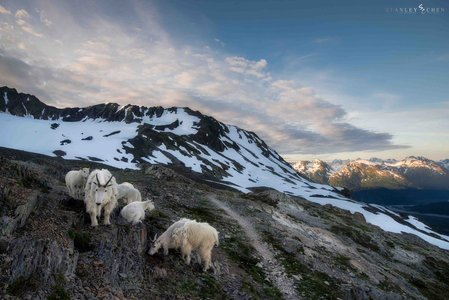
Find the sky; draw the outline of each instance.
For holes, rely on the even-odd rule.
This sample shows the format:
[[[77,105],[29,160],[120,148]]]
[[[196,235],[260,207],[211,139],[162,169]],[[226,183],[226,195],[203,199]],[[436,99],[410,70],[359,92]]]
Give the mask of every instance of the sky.
[[[350,158],[401,158],[411,155],[421,155],[433,159],[449,159],[449,1],[382,0],[370,1],[250,1],[176,1],[172,0],[150,1],[42,1],[15,1],[0,1],[0,83],[37,96],[45,103],[59,107],[88,105],[106,102],[128,103],[149,106],[186,106],[212,116],[223,122],[255,132],[288,160]]]

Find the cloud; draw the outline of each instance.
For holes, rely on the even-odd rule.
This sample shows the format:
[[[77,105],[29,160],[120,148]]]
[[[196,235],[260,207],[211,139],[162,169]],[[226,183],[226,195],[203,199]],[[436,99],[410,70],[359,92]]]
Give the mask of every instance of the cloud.
[[[316,44],[322,44],[326,43],[335,42],[339,39],[335,37],[317,37],[319,38],[315,38],[312,42]]]
[[[265,59],[261,59],[258,61],[252,61],[242,57],[232,56],[234,57],[227,57],[226,60],[230,67],[229,68],[231,71],[245,75],[250,75],[259,78],[270,79],[269,75],[263,70],[267,67],[267,62]]]
[[[0,14],[6,14],[10,15],[11,13],[11,11],[4,7],[5,6],[0,5]]]
[[[16,88],[19,90],[25,90],[31,93],[39,95],[43,97],[49,98],[51,96],[45,92],[46,91],[40,87],[43,87],[43,83],[39,78],[47,78],[50,76],[50,72],[46,72],[36,67],[29,65],[22,61],[22,60],[0,54],[0,73],[2,80],[2,85],[5,85]]]
[[[29,19],[29,17],[30,17],[28,12],[24,9],[20,9],[16,11],[15,16],[18,19]]]
[[[41,22],[48,27],[52,25],[52,21],[48,18],[47,19],[46,13],[42,10],[40,11],[39,12],[39,17]]]
[[[20,9],[15,12],[16,23],[22,30],[36,37],[42,37],[43,35],[35,30],[31,24],[30,25],[29,21],[31,18],[29,13],[24,9]]]
[[[379,133],[363,129],[348,123],[345,109],[321,97],[319,91],[302,83],[300,79],[284,78],[279,74],[271,74],[269,62],[264,58],[252,59],[227,53],[221,47],[217,50],[202,44],[184,44],[167,32],[157,21],[157,16],[151,8],[136,6],[112,16],[104,13],[109,6],[108,2],[95,1],[95,9],[89,8],[89,14],[71,7],[54,5],[45,11],[45,16],[51,23],[42,22],[43,6],[33,10],[17,10],[15,18],[16,26],[6,19],[0,24],[3,40],[0,44],[0,75],[2,82],[25,92],[33,93],[44,101],[57,106],[83,106],[101,102],[133,103],[138,105],[187,106],[213,116],[220,120],[255,132],[276,149],[284,153],[327,153],[349,151],[394,149],[401,147],[392,143],[392,136],[387,133]],[[37,42],[23,37],[22,30],[40,38]]]

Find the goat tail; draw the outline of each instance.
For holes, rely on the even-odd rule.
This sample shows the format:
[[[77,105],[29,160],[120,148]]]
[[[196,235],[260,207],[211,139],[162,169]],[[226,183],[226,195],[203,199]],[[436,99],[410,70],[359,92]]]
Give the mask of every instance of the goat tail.
[[[219,242],[218,231],[216,231],[214,235],[215,239],[215,246],[218,247],[219,246]]]

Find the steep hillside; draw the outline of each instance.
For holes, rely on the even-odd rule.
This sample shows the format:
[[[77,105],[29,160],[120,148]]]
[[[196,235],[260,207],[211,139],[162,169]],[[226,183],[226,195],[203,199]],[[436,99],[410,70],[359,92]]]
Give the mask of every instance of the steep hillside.
[[[299,197],[290,196],[271,190],[266,190],[243,194],[236,191],[218,190],[189,178],[162,166],[148,166],[141,170],[122,170],[109,167],[118,181],[129,181],[141,190],[144,197],[152,198],[157,209],[148,214],[144,222],[135,226],[125,224],[116,211],[112,218],[112,225],[91,228],[82,202],[68,197],[62,179],[68,170],[82,166],[107,167],[98,163],[67,160],[0,148],[0,299],[298,299],[446,299],[449,279],[449,252],[429,244],[413,235],[390,233],[367,223],[362,214],[349,212],[329,205],[321,206]],[[213,249],[213,270],[203,273],[195,258],[190,266],[183,264],[179,251],[171,251],[167,257],[161,253],[151,256],[147,254],[153,236],[164,231],[171,223],[182,217],[187,217],[208,222],[219,230],[220,246]],[[428,231],[420,222],[410,219],[420,229]]]

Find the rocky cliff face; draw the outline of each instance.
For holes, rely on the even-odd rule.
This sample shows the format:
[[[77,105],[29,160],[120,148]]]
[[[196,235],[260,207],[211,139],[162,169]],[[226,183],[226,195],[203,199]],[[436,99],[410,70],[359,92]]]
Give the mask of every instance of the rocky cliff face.
[[[337,299],[445,299],[449,288],[449,252],[425,242],[414,235],[388,233],[366,222],[362,214],[349,212],[329,205],[321,206],[300,198],[265,189],[246,194],[233,191],[217,190],[162,166],[150,166],[142,170],[110,169],[120,182],[129,181],[139,188],[144,196],[153,199],[156,206],[143,223],[136,226],[127,225],[120,217],[117,210],[112,218],[112,225],[91,228],[82,201],[70,198],[65,191],[63,177],[66,171],[82,166],[106,167],[96,163],[65,160],[1,148],[0,156],[0,299],[197,299],[201,298],[240,299]],[[160,253],[150,257],[147,252],[154,234],[163,232],[171,223],[182,217],[187,217],[208,222],[219,230],[220,246],[213,250],[213,270],[204,274],[196,260],[188,267],[182,262],[179,252],[171,251],[167,257]]]

